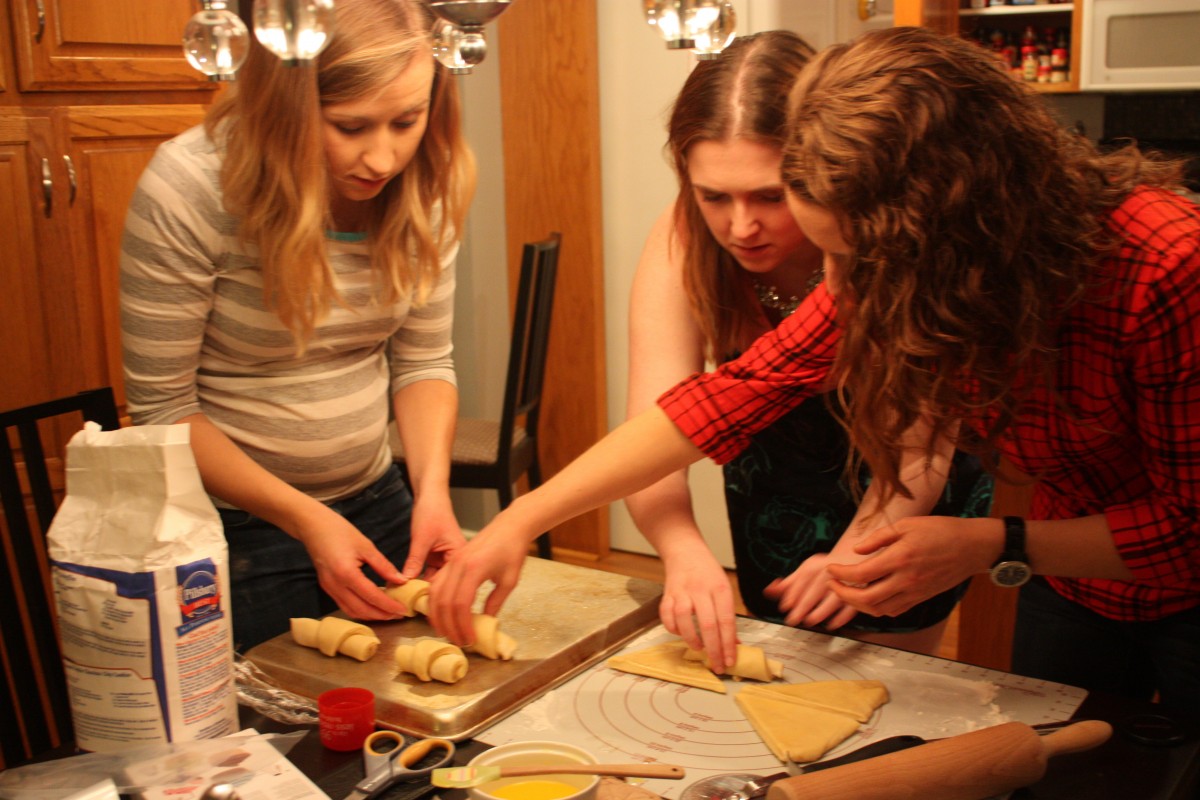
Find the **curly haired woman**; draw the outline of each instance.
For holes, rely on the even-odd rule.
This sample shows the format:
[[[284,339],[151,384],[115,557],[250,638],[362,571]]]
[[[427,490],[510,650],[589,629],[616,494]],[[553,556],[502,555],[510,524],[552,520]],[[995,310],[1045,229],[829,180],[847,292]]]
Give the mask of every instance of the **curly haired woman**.
[[[782,173],[793,213],[805,234],[825,252],[826,280],[793,315],[732,363],[685,381],[659,399],[659,406],[624,424],[547,483],[506,510],[435,581],[431,615],[442,631],[465,642],[465,608],[485,576],[498,582],[488,607],[498,608],[518,577],[522,546],[562,519],[636,490],[705,454],[723,463],[742,451],[752,435],[825,386],[833,384],[841,395],[849,438],[888,495],[905,495],[910,448],[901,437],[919,420],[965,447],[971,430],[989,461],[1002,457],[1037,480],[1029,521],[915,516],[867,531],[854,545],[863,562],[827,566],[832,592],[866,614],[895,615],[972,575],[987,573],[1006,585],[1036,573],[1021,591],[1012,670],[1026,675],[1165,703],[1200,712],[1200,209],[1172,190],[1180,170],[1130,148],[1106,155],[1060,127],[1038,97],[1002,72],[990,55],[966,41],[916,28],[878,31],[820,53],[792,91]]]

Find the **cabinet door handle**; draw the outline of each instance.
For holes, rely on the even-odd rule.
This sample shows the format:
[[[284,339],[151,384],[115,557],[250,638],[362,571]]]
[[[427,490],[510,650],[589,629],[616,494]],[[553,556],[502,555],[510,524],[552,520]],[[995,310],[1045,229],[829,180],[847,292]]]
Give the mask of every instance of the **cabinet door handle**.
[[[41,158],[42,178],[42,185],[44,204],[44,215],[48,218],[52,216],[53,187],[53,182],[49,159]]]
[[[73,161],[69,155],[64,155],[63,158],[66,168],[68,177],[69,197],[69,206],[73,207],[77,194],[77,174],[73,164]]]
[[[40,43],[44,35],[46,24],[46,13],[44,0],[37,0],[36,4],[37,12],[37,30],[34,39],[35,43]]]

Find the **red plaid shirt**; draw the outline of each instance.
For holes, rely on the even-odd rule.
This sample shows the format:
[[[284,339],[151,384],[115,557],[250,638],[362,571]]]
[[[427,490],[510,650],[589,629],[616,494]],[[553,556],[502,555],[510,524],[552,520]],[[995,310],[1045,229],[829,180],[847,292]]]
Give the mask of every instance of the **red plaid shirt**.
[[[1059,336],[1058,388],[1071,411],[1067,413],[1044,391],[1035,395],[1001,441],[1001,451],[1018,468],[1038,478],[1031,515],[1033,519],[1066,519],[1104,513],[1121,556],[1135,577],[1133,581],[1050,578],[1058,592],[1109,618],[1132,621],[1153,620],[1200,604],[1200,208],[1162,189],[1139,189],[1110,215],[1110,227],[1121,234],[1123,244],[1103,266],[1133,283],[1132,292],[1105,292],[1098,300],[1073,307]],[[821,388],[835,355],[838,337],[832,298],[820,287],[778,329],[762,337],[743,356],[711,373],[693,376],[663,395],[658,403],[693,443],[720,464],[730,460],[748,444],[748,438]]]

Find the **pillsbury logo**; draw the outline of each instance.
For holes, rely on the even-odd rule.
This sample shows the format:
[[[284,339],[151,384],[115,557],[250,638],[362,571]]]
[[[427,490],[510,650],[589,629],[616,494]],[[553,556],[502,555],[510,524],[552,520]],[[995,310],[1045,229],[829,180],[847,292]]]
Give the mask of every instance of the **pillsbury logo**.
[[[211,559],[204,559],[193,563],[176,567],[179,606],[182,624],[179,629],[180,634],[214,619],[218,619],[222,616],[220,588],[217,575],[217,567]]]

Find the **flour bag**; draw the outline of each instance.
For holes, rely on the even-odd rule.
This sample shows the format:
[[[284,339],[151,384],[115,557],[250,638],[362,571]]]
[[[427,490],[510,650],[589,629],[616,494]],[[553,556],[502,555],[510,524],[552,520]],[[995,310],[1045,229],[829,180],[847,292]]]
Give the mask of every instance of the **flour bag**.
[[[106,432],[90,421],[67,445],[66,494],[48,532],[48,551],[77,745],[81,750],[107,752],[151,744],[225,736],[238,731],[227,549],[220,519],[203,487],[190,445],[188,425],[139,426]]]

